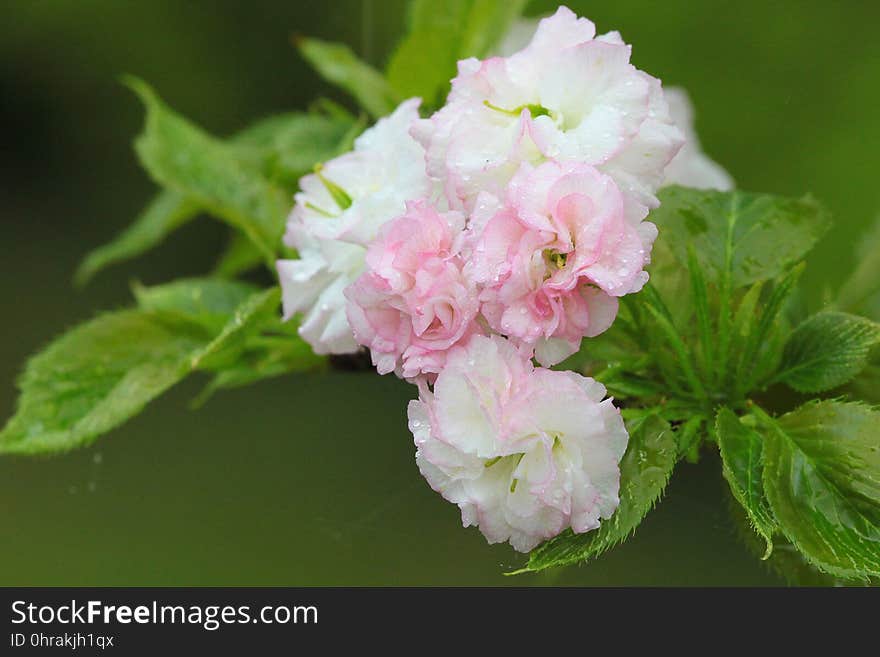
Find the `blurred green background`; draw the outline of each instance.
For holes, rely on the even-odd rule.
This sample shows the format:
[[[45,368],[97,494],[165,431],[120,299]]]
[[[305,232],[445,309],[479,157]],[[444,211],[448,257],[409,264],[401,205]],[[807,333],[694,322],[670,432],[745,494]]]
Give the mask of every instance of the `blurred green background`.
[[[203,381],[188,381],[91,448],[53,459],[0,460],[0,585],[220,585],[417,584],[759,585],[783,583],[749,553],[734,533],[716,460],[679,467],[666,497],[631,541],[587,566],[518,579],[501,576],[523,559],[506,546],[488,546],[475,529],[461,530],[457,510],[430,491],[415,468],[404,408],[414,390],[396,379],[365,373],[332,372],[270,381],[245,390],[220,393],[198,413],[187,408]],[[116,80],[125,71],[144,77],[175,108],[216,134],[228,134],[262,115],[302,107],[318,93],[345,101],[312,73],[288,44],[293,33],[346,41],[370,62],[382,64],[403,24],[403,1],[133,0],[4,0],[0,5],[0,117],[4,142],[0,155],[0,291],[3,337],[0,341],[0,417],[14,411],[14,380],[27,356],[63,330],[103,309],[125,306],[132,278],[151,284],[208,271],[225,240],[225,230],[207,219],[188,226],[158,251],[103,273],[82,293],[72,290],[71,274],[82,255],[127,224],[152,194],[152,185],[139,168],[129,147],[143,120],[140,105]],[[857,238],[880,208],[880,120],[880,41],[876,36],[880,4],[867,2],[594,0],[568,3],[604,31],[617,28],[634,47],[634,63],[670,83],[687,87],[698,110],[697,126],[706,150],[727,167],[744,189],[798,195],[810,191],[832,209],[837,222],[812,261],[805,281],[815,303],[848,272]],[[550,12],[554,2],[532,2],[527,13]]]

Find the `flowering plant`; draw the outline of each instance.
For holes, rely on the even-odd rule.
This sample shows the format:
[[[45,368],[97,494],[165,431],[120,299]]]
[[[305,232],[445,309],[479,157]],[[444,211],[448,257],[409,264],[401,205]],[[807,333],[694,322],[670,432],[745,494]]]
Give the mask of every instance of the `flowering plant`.
[[[821,313],[808,314],[799,300],[798,280],[806,257],[828,228],[827,214],[816,201],[736,191],[728,174],[699,150],[687,96],[632,65],[629,46],[617,32],[597,35],[593,24],[563,7],[539,22],[518,19],[524,2],[492,3],[473,0],[437,5],[413,0],[408,33],[381,74],[342,45],[301,38],[296,45],[322,76],[349,92],[365,112],[360,117],[325,99],[306,112],[269,117],[225,141],[212,137],[173,112],[140,79],[127,80],[147,108],[146,127],[135,143],[140,161],[163,190],[128,230],[87,257],[76,276],[81,284],[110,264],[139,254],[203,211],[229,224],[234,236],[211,276],[134,289],[135,307],[102,315],[60,337],[26,365],[17,412],[0,434],[0,453],[39,455],[84,445],[117,426],[191,372],[210,373],[205,393],[368,355],[378,373],[397,375],[414,385],[408,415],[417,466],[431,487],[460,509],[463,524],[529,555],[523,571],[586,561],[626,538],[660,498],[676,464],[717,448],[736,510],[768,561],[788,573],[815,568],[829,579],[865,581],[880,576],[880,415],[869,403],[877,400],[879,324],[864,316],[878,291],[876,271],[866,259]],[[245,281],[245,274],[264,266],[280,284],[263,288]],[[771,393],[779,385],[806,397],[781,405]]]

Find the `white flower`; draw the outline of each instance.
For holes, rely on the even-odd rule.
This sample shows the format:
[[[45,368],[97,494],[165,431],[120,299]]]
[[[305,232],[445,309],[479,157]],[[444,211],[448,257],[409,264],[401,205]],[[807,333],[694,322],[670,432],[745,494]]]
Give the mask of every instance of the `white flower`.
[[[356,352],[358,347],[346,317],[343,290],[364,272],[366,249],[383,224],[404,212],[407,201],[430,197],[433,186],[425,173],[423,148],[409,136],[409,129],[418,116],[419,99],[411,99],[401,104],[390,116],[383,119],[356,140],[354,150],[326,163],[300,181],[301,191],[295,195],[295,206],[288,221],[285,243],[298,251],[299,259],[278,261],[277,267],[283,294],[284,317],[289,320],[295,313],[305,313],[299,332],[318,354],[343,354]]]
[[[677,184],[690,187],[712,189],[724,191],[734,188],[734,182],[730,175],[719,165],[703,153],[694,126],[693,107],[686,91],[680,88],[665,88],[665,96],[674,122],[683,132],[686,138],[686,143],[667,167],[664,184]]]
[[[419,400],[409,402],[409,425],[415,439],[417,464],[432,488],[460,507],[464,526],[477,525],[490,543],[509,541],[518,551],[527,551],[569,527],[578,534],[595,529],[619,506],[619,464],[629,440],[619,412],[605,396],[605,386],[575,373],[536,368],[504,338],[474,336],[466,346],[452,349],[431,393],[423,382]]]
[[[671,120],[659,81],[630,64],[630,49],[615,32],[596,37],[594,25],[561,6],[555,15],[541,21],[529,45],[510,57],[462,60],[446,105],[430,119],[415,123],[412,134],[426,147],[428,174],[441,182],[452,206],[471,210],[479,192],[488,192],[502,198],[504,188],[523,161],[536,165],[548,159],[571,160],[592,165],[612,177],[624,193],[642,206],[657,207],[654,193],[662,182],[664,169],[680,147],[683,137]]]
[[[403,214],[406,201],[430,197],[432,185],[425,173],[423,148],[409,135],[409,128],[418,117],[419,98],[404,101],[391,115],[380,120],[355,141],[354,149],[322,165],[319,170],[302,178],[289,225],[302,225],[310,235],[323,239],[337,239],[367,247],[387,219]]]
[[[317,354],[344,354],[356,352],[359,348],[348,322],[345,309],[346,301],[343,293],[346,287],[358,277],[364,268],[365,251],[363,247],[336,240],[318,240],[311,237],[301,228],[291,228],[288,234],[296,237],[290,243],[298,248],[299,258],[294,260],[278,260],[277,267],[282,293],[282,303],[285,321],[290,319],[297,313],[305,313],[298,332]]]

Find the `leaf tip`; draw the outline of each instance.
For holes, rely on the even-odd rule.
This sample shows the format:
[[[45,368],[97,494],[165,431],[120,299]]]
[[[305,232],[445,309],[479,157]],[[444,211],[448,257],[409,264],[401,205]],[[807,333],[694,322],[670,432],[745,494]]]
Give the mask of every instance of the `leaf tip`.
[[[516,576],[529,573],[536,572],[528,564],[519,569],[502,573],[505,576]]]
[[[149,99],[155,96],[155,95],[151,87],[141,78],[132,74],[125,73],[119,76],[119,82],[140,97],[145,103]]]
[[[92,264],[90,256],[86,256],[80,263],[75,270],[73,276],[73,287],[77,290],[81,290],[85,288],[92,279],[97,270],[95,268]]]
[[[136,278],[129,279],[129,289],[136,302],[140,305],[142,302],[144,295],[148,289],[140,280]]]

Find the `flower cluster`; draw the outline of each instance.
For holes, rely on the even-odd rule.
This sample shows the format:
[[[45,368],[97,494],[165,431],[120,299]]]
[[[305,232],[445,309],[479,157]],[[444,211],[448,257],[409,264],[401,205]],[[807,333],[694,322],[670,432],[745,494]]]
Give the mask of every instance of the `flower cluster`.
[[[578,534],[598,527],[602,518],[608,518],[618,505],[619,464],[629,439],[618,411],[605,396],[604,386],[579,374],[535,368],[504,338],[476,336],[466,346],[452,349],[431,393],[423,384],[420,399],[409,403],[409,424],[417,446],[416,463],[431,486],[450,501],[460,506],[464,525],[478,525],[490,543],[509,541],[517,550],[527,551],[570,526]]]
[[[299,253],[299,259],[278,261],[277,266],[283,292],[284,317],[288,319],[297,313],[304,313],[299,334],[320,354],[343,354],[356,352],[358,347],[346,318],[344,290],[364,271],[366,250],[383,224],[404,211],[407,200],[430,196],[432,185],[424,170],[422,149],[409,135],[409,128],[418,117],[419,99],[412,99],[401,104],[392,115],[381,120],[356,140],[354,150],[326,163],[312,174],[302,177],[284,242]]]
[[[619,465],[628,436],[602,385],[576,374],[546,370],[578,350],[583,338],[599,335],[614,322],[620,297],[642,289],[657,228],[646,220],[668,167],[674,166],[680,183],[692,175],[703,185],[729,185],[722,172],[692,145],[686,159],[678,154],[691,127],[677,126],[659,81],[630,64],[630,49],[616,32],[598,36],[592,23],[562,8],[539,23],[528,45],[506,56],[461,61],[445,106],[428,118],[419,118],[419,99],[410,99],[358,139],[352,152],[328,162],[302,180],[285,238],[300,258],[278,262],[285,317],[303,314],[300,333],[318,353],[349,353],[366,346],[379,373],[393,372],[419,385],[420,397],[408,409],[420,469],[433,488],[460,507],[465,525],[476,524],[490,542],[507,541],[525,551],[568,527],[579,533],[593,529],[618,506]],[[687,98],[677,97],[678,105],[687,113]]]

